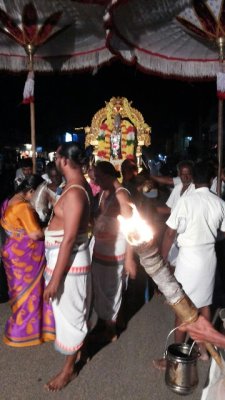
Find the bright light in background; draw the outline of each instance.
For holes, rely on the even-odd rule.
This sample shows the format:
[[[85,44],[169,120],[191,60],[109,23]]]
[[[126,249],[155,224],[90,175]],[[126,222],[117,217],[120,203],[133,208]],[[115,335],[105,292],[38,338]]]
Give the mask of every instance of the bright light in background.
[[[72,142],[72,134],[68,132],[66,132],[65,135],[65,142]]]
[[[72,138],[73,136],[73,141],[78,142],[78,134],[74,133],[73,132]]]
[[[184,148],[187,149],[188,149],[191,141],[192,141],[192,137],[190,136],[186,136],[184,139]]]
[[[55,152],[51,152],[47,154],[49,155],[48,156],[50,161],[54,161],[55,157]]]
[[[158,154],[158,158],[161,162],[162,161],[166,162],[166,158],[168,157],[161,154]]]

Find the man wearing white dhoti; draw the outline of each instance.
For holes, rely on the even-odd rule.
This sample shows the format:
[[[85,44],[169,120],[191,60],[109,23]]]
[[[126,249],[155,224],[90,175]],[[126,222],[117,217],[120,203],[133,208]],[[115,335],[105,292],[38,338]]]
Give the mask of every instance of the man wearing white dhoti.
[[[190,194],[195,190],[195,186],[193,183],[193,162],[191,161],[185,160],[180,162],[177,166],[178,174],[180,179],[180,183],[176,184],[173,189],[166,203],[166,207],[161,207],[157,210],[162,213],[171,213],[175,207],[179,199],[182,197],[188,196]],[[168,261],[172,267],[176,267],[176,261],[178,254],[178,250],[177,241],[174,237],[174,241],[170,249],[168,256]]]
[[[90,284],[90,257],[88,249],[88,233],[77,235],[77,237],[73,247],[68,265],[64,272],[64,275],[59,286],[56,297],[52,302],[57,334],[56,333],[55,348],[61,353],[67,355],[73,354],[80,349],[87,333],[87,326],[85,316],[89,308],[91,292],[89,288]],[[48,284],[54,272],[58,257],[60,248],[64,235],[64,231],[51,231],[47,228],[45,232],[45,238],[46,258],[47,264],[45,270],[45,279]],[[79,185],[72,185],[68,189],[79,188]],[[74,296],[76,301],[76,307],[74,307]]]
[[[74,366],[78,356],[78,351],[82,346],[87,333],[87,321],[89,312],[90,286],[90,259],[88,243],[88,228],[90,212],[90,197],[91,191],[82,173],[81,167],[82,161],[82,152],[76,143],[65,143],[59,147],[56,153],[56,166],[60,173],[65,177],[66,183],[61,196],[54,205],[54,214],[46,230],[45,237],[46,253],[47,265],[45,271],[46,287],[43,298],[47,301],[52,301],[53,311],[56,324],[56,337],[55,346],[57,350],[66,355],[66,360],[61,372],[47,383],[46,388],[51,391],[56,391],[61,389],[68,384],[75,374],[74,370]]]
[[[96,181],[103,190],[100,200],[99,209],[99,213],[94,225],[94,234],[95,242],[93,251],[92,266],[92,270],[94,302],[94,308],[99,318],[104,321],[105,331],[102,335],[103,340],[111,340],[116,338],[116,325],[122,299],[122,292],[125,270],[131,273],[135,267],[135,262],[133,258],[133,249],[127,244],[124,236],[120,229],[120,225],[117,219],[118,214],[128,217],[131,213],[131,208],[129,204],[131,201],[129,191],[122,186],[117,179],[117,172],[111,163],[102,161],[98,163],[95,168],[95,177]]]
[[[162,244],[162,255],[165,260],[167,259],[169,250],[177,233],[178,233],[177,240],[179,251],[176,264],[175,275],[176,279],[182,284],[184,290],[199,310],[200,314],[210,321],[210,307],[212,300],[215,276],[216,264],[215,243],[218,230],[225,232],[225,202],[216,195],[210,192],[209,188],[211,179],[213,175],[211,165],[203,162],[195,164],[194,171],[194,181],[196,189],[193,193],[185,197],[181,197],[171,214],[166,223],[167,227]],[[185,334],[179,331],[175,331],[175,341],[180,342],[184,341]],[[180,326],[180,321],[176,318],[175,325]]]

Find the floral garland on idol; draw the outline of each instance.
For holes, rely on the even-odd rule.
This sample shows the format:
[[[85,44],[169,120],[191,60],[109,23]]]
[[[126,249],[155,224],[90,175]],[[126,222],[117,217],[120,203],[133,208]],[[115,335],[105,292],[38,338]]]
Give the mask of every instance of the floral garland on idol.
[[[134,155],[135,143],[135,128],[130,122],[126,120],[122,120],[121,125],[121,146],[122,160]],[[108,124],[104,122],[100,127],[97,139],[98,143],[98,150],[97,155],[98,157],[109,161],[111,156],[110,151],[110,139],[111,131],[109,128]]]
[[[108,161],[110,160],[110,135],[111,133],[106,123],[102,123],[100,127],[97,139],[98,143],[98,149],[97,156],[100,158],[102,158]]]

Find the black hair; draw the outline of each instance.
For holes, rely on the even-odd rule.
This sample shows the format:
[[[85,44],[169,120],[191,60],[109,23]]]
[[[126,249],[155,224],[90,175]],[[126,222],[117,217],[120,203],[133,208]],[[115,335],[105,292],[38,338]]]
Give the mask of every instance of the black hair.
[[[194,167],[194,171],[193,178],[194,183],[199,184],[210,184],[210,180],[214,177],[214,169],[211,163],[203,161],[199,161],[201,162],[196,163]]]
[[[114,178],[116,178],[120,177],[120,172],[115,169],[115,168],[110,162],[106,161],[98,161],[95,167],[100,169],[101,172],[106,175],[110,176]]]
[[[72,142],[62,143],[57,151],[60,156],[70,160],[73,163],[71,164],[76,164],[81,166],[86,163],[86,159],[84,151],[78,143]]]
[[[39,185],[44,182],[43,178],[39,175],[35,174],[32,174],[25,179],[24,179],[20,185],[16,188],[15,193],[16,194],[21,192],[25,194],[26,193],[31,189],[36,190]]]
[[[138,169],[137,165],[135,161],[131,159],[126,159],[122,162],[121,167],[121,173],[123,174],[125,170],[134,171],[138,171]]]
[[[23,168],[31,167],[32,169],[33,165],[33,162],[31,158],[22,158],[20,161],[20,167]]]
[[[48,173],[52,170],[57,170],[57,168],[55,162],[56,161],[50,161],[46,166],[46,172]]]
[[[189,160],[183,160],[181,161],[177,164],[177,170],[179,171],[183,168],[189,168],[189,169],[192,175],[193,173],[194,164],[193,161]]]

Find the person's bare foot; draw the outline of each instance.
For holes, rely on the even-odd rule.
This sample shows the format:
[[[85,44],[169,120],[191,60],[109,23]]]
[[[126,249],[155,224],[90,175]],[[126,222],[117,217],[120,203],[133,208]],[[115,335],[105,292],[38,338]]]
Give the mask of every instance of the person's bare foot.
[[[154,368],[155,368],[161,371],[165,371],[166,370],[167,362],[166,358],[162,358],[160,359],[154,359],[152,363],[153,363]]]
[[[199,359],[203,361],[209,361],[209,356],[206,350],[204,349],[200,349],[199,355]]]
[[[66,372],[62,370],[62,371],[53,378],[46,384],[44,385],[44,389],[48,391],[54,392],[62,390],[68,384],[74,379],[76,378],[77,374],[75,371],[70,372]]]
[[[207,361],[209,360],[209,356],[207,351],[205,345],[201,343],[198,344],[199,350],[199,359],[203,361]]]
[[[209,361],[209,355],[206,353],[202,353],[201,355],[200,353],[199,359],[203,361]]]

